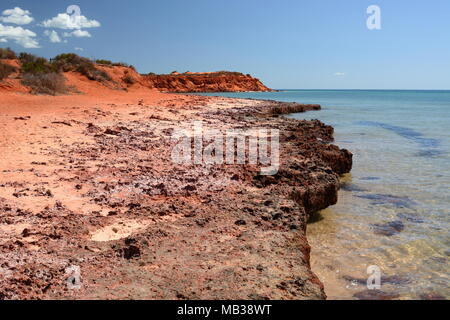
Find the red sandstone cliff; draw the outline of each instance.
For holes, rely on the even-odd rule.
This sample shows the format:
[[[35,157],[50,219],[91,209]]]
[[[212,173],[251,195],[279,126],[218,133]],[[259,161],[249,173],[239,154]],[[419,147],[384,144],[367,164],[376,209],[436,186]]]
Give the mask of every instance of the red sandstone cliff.
[[[226,72],[203,73],[190,73],[190,72],[182,74],[175,73],[168,75],[156,75],[152,74],[142,76],[143,83],[149,87],[158,89],[159,91],[170,92],[234,92],[257,91],[274,91],[267,87],[258,79],[254,78],[250,75],[246,75],[236,72]]]

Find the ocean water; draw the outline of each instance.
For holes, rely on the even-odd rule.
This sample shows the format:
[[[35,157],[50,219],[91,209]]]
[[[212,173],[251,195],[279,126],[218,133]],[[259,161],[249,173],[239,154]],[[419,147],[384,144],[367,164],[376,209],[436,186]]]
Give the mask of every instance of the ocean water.
[[[318,119],[335,128],[335,144],[354,153],[354,164],[352,172],[343,177],[338,204],[318,213],[308,225],[308,239],[312,248],[312,268],[325,285],[326,293],[330,299],[355,299],[359,297],[376,296],[380,291],[367,291],[367,266],[378,266],[381,272],[381,292],[404,299],[450,298],[450,133],[450,91],[317,90],[288,90],[274,93],[235,93],[209,94],[231,97],[279,100],[293,102],[322,104],[322,111],[290,115],[299,119]]]

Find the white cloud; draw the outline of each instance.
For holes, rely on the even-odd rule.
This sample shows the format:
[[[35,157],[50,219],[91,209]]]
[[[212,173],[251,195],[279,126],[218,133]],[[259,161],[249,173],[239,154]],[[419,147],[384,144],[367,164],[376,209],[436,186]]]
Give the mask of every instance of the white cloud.
[[[49,37],[50,42],[55,43],[60,43],[62,42],[60,37],[58,33],[56,31],[52,30],[53,31],[46,30],[45,29],[44,34]]]
[[[0,39],[0,43],[6,43],[9,42],[5,39]]]
[[[56,28],[70,30],[86,28],[93,28],[101,26],[100,22],[94,20],[90,20],[82,15],[69,15],[66,13],[61,13],[56,16],[43,22],[42,21],[42,25],[47,28]]]
[[[10,40],[14,41],[25,48],[40,48],[38,41],[34,39],[37,34],[32,31],[21,27],[5,26],[0,23],[0,38],[2,42]]]
[[[68,32],[70,33],[66,32],[62,35],[65,37],[79,37],[77,38],[86,37],[91,37],[91,35],[88,31],[82,30],[74,30],[76,31]]]
[[[30,23],[35,20],[31,16],[31,15],[30,11],[21,9],[20,7],[16,7],[13,9],[9,9],[5,10],[2,12],[2,16],[0,16],[0,22],[16,24],[21,25],[25,25]]]
[[[79,51],[84,51],[84,49],[80,47],[75,47],[74,50]]]
[[[332,75],[337,76],[339,77],[342,76],[345,76],[345,73],[343,72],[337,72]]]
[[[88,31],[82,30],[76,30],[71,33],[76,37],[91,37],[91,35]]]

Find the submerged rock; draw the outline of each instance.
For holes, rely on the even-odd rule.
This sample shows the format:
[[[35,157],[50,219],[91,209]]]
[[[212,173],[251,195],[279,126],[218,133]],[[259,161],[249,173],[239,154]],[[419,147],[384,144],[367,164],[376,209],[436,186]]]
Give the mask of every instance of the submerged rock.
[[[407,197],[396,196],[387,194],[367,194],[363,195],[357,195],[357,197],[365,199],[372,200],[371,204],[374,205],[387,204],[391,204],[399,208],[410,208],[416,204],[415,202]]]
[[[381,280],[381,285],[386,284],[403,285],[410,282],[410,279],[406,277],[397,275],[390,276],[386,276],[382,275]],[[362,285],[366,285],[367,283],[367,279],[354,277],[352,276],[344,275],[342,278],[347,281],[354,283],[356,283]]]
[[[399,294],[386,292],[379,290],[364,290],[353,295],[354,297],[360,300],[390,300],[397,299],[401,296]]]
[[[424,149],[426,150],[422,150],[417,153],[416,152],[416,156],[421,157],[435,157],[440,156],[444,154],[445,153],[439,150],[431,149]]]
[[[387,123],[376,122],[372,121],[360,121],[359,124],[369,126],[379,127],[393,132],[404,138],[408,139],[419,144],[422,148],[430,148],[437,147],[440,143],[440,141],[436,139],[424,137],[422,133],[410,128],[392,125]]]
[[[394,221],[383,224],[373,224],[372,227],[374,231],[375,235],[376,234],[387,236],[392,236],[403,231],[404,229],[404,225],[402,221]]]
[[[423,300],[448,300],[445,297],[439,294],[433,292],[430,292],[426,293],[420,294],[420,299]]]
[[[370,177],[366,177],[360,178],[360,180],[369,181],[381,180],[380,179],[382,178],[376,177],[368,176]]]
[[[415,216],[417,215],[406,213],[397,213],[397,217],[401,219],[407,220],[407,221],[415,223],[419,223],[420,224],[425,222],[422,218]]]
[[[345,183],[341,184],[341,189],[345,191],[356,192],[366,192],[367,190],[357,186],[357,185],[350,183]]]

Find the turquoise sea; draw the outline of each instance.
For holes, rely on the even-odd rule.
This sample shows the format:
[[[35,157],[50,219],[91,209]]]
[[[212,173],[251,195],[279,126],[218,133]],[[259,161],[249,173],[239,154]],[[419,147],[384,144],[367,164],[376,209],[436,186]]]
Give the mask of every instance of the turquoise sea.
[[[285,90],[271,93],[232,93],[210,94],[230,97],[264,99],[304,103],[322,104],[322,111],[290,115],[298,119],[318,119],[335,128],[335,144],[354,153],[354,166],[351,173],[343,177],[338,204],[319,213],[308,226],[308,239],[312,247],[312,268],[325,285],[328,297],[332,299],[354,299],[361,296],[362,291],[366,290],[367,266],[376,265],[381,269],[381,292],[404,299],[450,298],[450,122],[450,91],[350,90]]]

